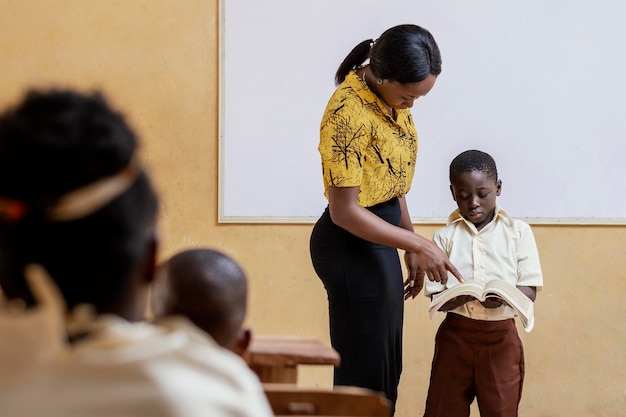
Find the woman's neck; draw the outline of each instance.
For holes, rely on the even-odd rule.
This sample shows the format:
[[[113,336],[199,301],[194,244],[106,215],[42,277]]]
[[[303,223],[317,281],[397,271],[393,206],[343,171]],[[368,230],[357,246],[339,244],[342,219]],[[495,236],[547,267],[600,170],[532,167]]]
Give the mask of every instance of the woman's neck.
[[[382,97],[379,90],[379,86],[377,77],[373,73],[369,65],[366,65],[361,67],[356,70],[357,74],[366,84],[371,91],[379,98],[387,112],[395,121],[397,115],[395,109],[388,105]]]

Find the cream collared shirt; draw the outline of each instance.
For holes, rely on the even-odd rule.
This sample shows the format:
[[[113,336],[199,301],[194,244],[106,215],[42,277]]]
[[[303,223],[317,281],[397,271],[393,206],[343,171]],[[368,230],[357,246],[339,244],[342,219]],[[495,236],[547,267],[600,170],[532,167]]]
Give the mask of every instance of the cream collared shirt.
[[[433,240],[447,255],[466,282],[475,281],[486,282],[493,279],[501,279],[518,286],[535,286],[539,292],[543,286],[543,279],[537,247],[531,228],[526,222],[511,217],[497,204],[494,219],[480,231],[470,222],[463,218],[457,208],[449,217],[447,225],[436,232]],[[504,306],[492,309],[484,308],[479,301],[472,301],[450,311],[477,320],[501,320],[515,317],[512,307]],[[446,286],[436,282],[426,281],[424,295],[429,296],[459,283],[450,273]]]
[[[36,309],[20,310],[0,301],[0,412],[3,417],[191,417],[272,417],[273,413],[259,379],[239,356],[221,347],[208,336],[185,319],[173,318],[157,326],[149,323],[132,323],[115,316],[90,316],[87,308],[66,320],[61,301],[47,290],[48,299],[40,301]],[[74,334],[85,334],[83,338],[70,345],[65,342],[65,327]],[[45,279],[39,283],[49,285]]]

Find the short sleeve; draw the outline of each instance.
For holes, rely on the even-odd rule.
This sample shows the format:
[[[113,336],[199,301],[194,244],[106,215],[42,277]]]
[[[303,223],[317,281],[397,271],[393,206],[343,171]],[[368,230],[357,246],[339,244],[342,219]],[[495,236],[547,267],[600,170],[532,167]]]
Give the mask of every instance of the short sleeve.
[[[338,102],[332,99],[328,106],[321,125],[319,150],[322,161],[324,180],[330,186],[345,187],[360,186],[363,178],[363,162],[370,137],[364,121],[367,119],[358,113],[363,110],[362,106],[355,106],[353,100],[346,100]]]
[[[517,270],[518,274],[517,286],[530,286],[537,287],[537,290],[541,290],[543,286],[543,280],[538,251],[533,233],[530,225],[520,222],[518,248],[517,246],[518,260],[518,266]]]

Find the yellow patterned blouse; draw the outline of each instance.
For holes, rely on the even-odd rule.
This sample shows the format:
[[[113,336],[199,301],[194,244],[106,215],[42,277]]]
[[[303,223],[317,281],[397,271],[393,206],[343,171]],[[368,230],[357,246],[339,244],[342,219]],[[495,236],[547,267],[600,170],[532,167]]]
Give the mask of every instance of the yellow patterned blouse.
[[[397,121],[393,119],[387,112],[382,102],[355,72],[351,71],[338,87],[328,102],[321,124],[319,151],[321,156],[325,194],[327,199],[329,186],[346,187],[359,186],[358,203],[365,208],[405,195],[409,191],[413,177],[418,146],[417,135],[409,108],[397,110]]]

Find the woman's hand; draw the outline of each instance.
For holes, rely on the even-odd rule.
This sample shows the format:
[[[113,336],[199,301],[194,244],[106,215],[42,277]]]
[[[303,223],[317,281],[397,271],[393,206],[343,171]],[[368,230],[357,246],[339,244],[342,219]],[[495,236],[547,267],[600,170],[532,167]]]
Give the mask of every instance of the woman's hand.
[[[448,271],[454,275],[462,284],[464,281],[459,272],[449,260],[443,251],[435,244],[427,239],[423,238],[421,251],[416,254],[420,266],[428,278],[429,280],[439,282],[445,285],[448,279]]]
[[[415,298],[419,294],[423,287],[425,274],[419,265],[417,255],[412,252],[405,251],[404,258],[408,274],[407,278],[404,283],[404,299]]]
[[[400,227],[392,225],[361,206],[356,202],[360,187],[329,187],[329,208],[331,219],[336,225],[365,240],[415,253],[417,263],[430,281],[436,281],[446,284],[448,277],[448,271],[454,275],[460,282],[464,282],[460,274],[441,249],[431,241],[420,235],[415,233],[412,226],[405,198],[399,198],[401,209],[401,216]]]

